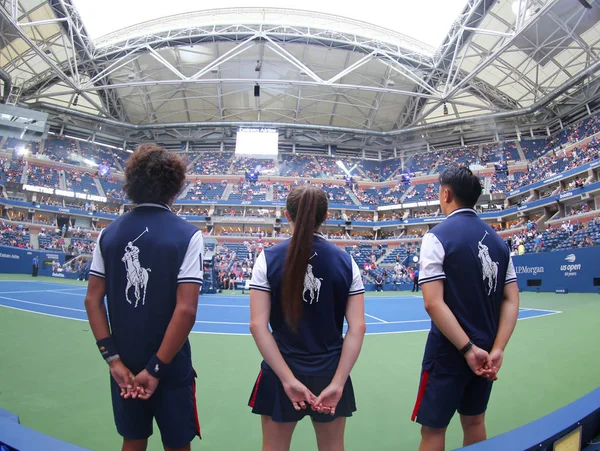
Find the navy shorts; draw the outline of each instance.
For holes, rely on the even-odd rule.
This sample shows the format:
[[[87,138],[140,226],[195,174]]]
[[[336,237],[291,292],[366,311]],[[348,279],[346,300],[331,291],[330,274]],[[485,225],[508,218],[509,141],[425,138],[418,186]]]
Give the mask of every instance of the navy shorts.
[[[153,419],[155,419],[161,434],[162,442],[166,447],[175,448],[187,445],[197,436],[201,437],[196,404],[196,392],[195,381],[190,385],[175,388],[159,386],[149,400],[125,399],[120,396],[120,388],[111,376],[111,390],[114,418],[118,433],[126,439],[145,439],[151,436],[153,432]]]
[[[252,413],[268,416],[275,422],[298,422],[308,414],[313,421],[326,423],[334,421],[337,417],[351,417],[356,408],[353,388],[350,376],[345,384],[342,396],[338,404],[334,416],[313,411],[309,406],[304,410],[296,411],[293,406],[276,374],[271,369],[262,369],[257,378],[248,404],[252,409]],[[317,396],[330,384],[333,376],[319,376],[295,375],[297,379]]]
[[[462,415],[471,416],[480,415],[486,411],[492,388],[493,383],[487,379],[476,375],[465,365],[460,369],[449,368],[437,362],[422,365],[423,366],[418,394],[411,420],[428,427],[435,428],[443,428],[447,427],[456,410]]]

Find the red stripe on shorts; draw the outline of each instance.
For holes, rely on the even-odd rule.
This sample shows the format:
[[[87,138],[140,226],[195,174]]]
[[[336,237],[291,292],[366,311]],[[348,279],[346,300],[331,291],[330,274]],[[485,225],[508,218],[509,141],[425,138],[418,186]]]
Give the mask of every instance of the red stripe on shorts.
[[[418,393],[417,398],[412,415],[411,421],[415,421],[424,395],[429,376],[429,371],[424,370],[422,375]]]
[[[197,407],[196,390],[196,385],[194,380],[192,384],[194,402],[194,406],[195,422],[196,426],[197,434],[200,439],[202,439],[201,433],[200,426],[198,411]]]
[[[251,399],[248,406],[253,408],[256,400],[259,384],[262,376],[262,368],[257,378],[257,380],[252,394]]]

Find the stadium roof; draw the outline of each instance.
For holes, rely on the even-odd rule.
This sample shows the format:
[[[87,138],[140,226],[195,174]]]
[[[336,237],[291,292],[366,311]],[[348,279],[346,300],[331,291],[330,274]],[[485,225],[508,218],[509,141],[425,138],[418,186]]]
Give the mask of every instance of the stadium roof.
[[[229,126],[258,122],[286,129],[286,138],[375,149],[402,147],[409,136],[422,144],[512,136],[519,133],[540,133],[573,110],[595,102],[600,95],[600,84],[595,74],[600,68],[600,0],[467,0],[438,49],[377,25],[330,14],[278,8],[224,8],[159,18],[101,36],[87,33],[85,15],[80,15],[71,0],[10,0],[0,5],[0,66],[10,74],[20,101],[54,112],[56,123],[112,131],[132,140],[151,139],[182,141],[232,135]],[[417,22],[424,31],[432,25],[426,14]],[[382,17],[391,12],[382,7],[374,8]]]

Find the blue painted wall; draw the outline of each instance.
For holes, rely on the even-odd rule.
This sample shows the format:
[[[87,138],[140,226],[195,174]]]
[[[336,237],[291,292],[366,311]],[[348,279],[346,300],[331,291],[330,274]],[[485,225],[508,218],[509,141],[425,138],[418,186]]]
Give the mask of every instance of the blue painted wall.
[[[569,292],[600,292],[600,286],[594,286],[594,278],[600,278],[600,246],[594,247],[567,250],[563,251],[535,253],[512,257],[517,274],[519,288],[524,291],[554,292],[558,289],[565,289]],[[541,280],[541,286],[528,286],[528,281]]]

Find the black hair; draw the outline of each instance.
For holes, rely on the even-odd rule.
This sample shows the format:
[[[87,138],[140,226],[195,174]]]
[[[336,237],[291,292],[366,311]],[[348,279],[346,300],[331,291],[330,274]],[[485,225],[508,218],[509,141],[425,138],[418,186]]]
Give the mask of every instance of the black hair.
[[[125,181],[123,188],[129,199],[135,204],[148,203],[167,203],[175,197],[182,189],[186,179],[186,167],[181,158],[162,147],[154,144],[141,144],[128,159],[125,169]]]
[[[463,207],[474,207],[482,192],[482,187],[479,179],[467,166],[450,165],[439,176],[440,185],[449,187],[456,199],[456,203]]]

